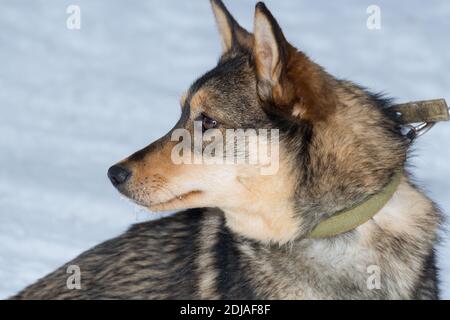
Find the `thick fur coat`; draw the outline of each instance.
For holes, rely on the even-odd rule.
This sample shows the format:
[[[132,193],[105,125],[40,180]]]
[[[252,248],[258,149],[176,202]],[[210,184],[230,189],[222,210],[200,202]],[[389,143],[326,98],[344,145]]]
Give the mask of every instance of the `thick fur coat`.
[[[223,131],[229,128],[277,128],[280,133],[280,167],[275,175],[261,176],[256,165],[242,164],[233,166],[173,164],[170,156],[175,144],[168,135],[122,161],[111,170],[110,177],[119,191],[134,201],[154,211],[188,209],[166,218],[133,226],[125,234],[97,246],[22,291],[13,298],[29,299],[359,299],[438,299],[437,273],[434,252],[440,220],[439,212],[431,201],[413,185],[405,168],[409,144],[389,107],[389,102],[350,82],[333,77],[286,41],[277,22],[261,2],[256,7],[254,30],[250,33],[241,28],[219,0],[213,0],[212,4],[222,41],[223,54],[217,66],[194,82],[181,101],[182,115],[175,127],[192,130],[194,120],[201,120],[204,127]],[[351,231],[331,237],[312,239],[307,236],[320,222],[382,190],[398,170],[403,170],[402,180],[394,195],[373,218]],[[77,265],[81,271],[81,289],[67,289],[68,265]]]

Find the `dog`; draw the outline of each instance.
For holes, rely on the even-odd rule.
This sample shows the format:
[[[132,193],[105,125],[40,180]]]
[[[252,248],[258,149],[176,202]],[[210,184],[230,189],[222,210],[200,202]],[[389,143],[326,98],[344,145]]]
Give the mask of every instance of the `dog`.
[[[411,181],[406,165],[410,143],[404,135],[388,100],[353,83],[335,78],[287,41],[278,23],[263,3],[256,4],[253,32],[249,32],[239,25],[220,0],[210,0],[222,43],[222,54],[216,67],[195,81],[181,100],[181,116],[174,128],[165,136],[110,168],[107,173],[114,186],[125,196],[152,211],[184,210],[168,217],[135,225],[122,235],[96,246],[17,294],[15,299],[439,299],[435,248],[442,218],[438,208]],[[228,129],[259,128],[278,131],[278,168],[274,174],[262,174],[260,169],[268,164],[243,162],[226,165],[217,163],[174,163],[173,156],[178,142],[172,139],[175,129],[194,134],[196,122],[204,134],[212,130],[219,134]],[[70,265],[80,269],[80,287],[73,289],[67,285]],[[183,153],[183,157],[190,158],[207,148],[205,141]]]

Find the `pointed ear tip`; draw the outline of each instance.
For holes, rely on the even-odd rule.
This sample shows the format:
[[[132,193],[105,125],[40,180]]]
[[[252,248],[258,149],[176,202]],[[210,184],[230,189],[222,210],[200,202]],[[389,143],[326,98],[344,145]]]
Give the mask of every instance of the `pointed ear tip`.
[[[219,5],[218,0],[210,0],[210,3],[212,6],[214,8]]]
[[[271,14],[264,2],[261,2],[261,1],[257,3],[255,9],[255,17],[264,18],[265,18],[270,20]]]
[[[220,0],[210,0],[210,4],[212,5],[213,9],[220,9],[224,10],[225,8],[225,7],[222,1]]]
[[[263,12],[267,11],[267,8],[265,4],[263,3],[265,2],[259,1],[255,6],[256,13],[257,12]]]

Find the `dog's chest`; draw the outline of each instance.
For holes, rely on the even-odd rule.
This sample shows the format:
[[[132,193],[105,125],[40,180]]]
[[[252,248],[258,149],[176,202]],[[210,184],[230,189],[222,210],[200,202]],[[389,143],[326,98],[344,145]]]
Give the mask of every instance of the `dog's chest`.
[[[274,299],[332,299],[346,296],[359,295],[366,290],[371,268],[374,263],[368,252],[364,252],[353,246],[342,243],[331,247],[325,244],[315,243],[307,243],[289,248],[276,248],[250,253],[248,248],[244,250],[248,258],[248,267],[251,271],[251,282],[258,296]],[[379,294],[374,292],[366,292],[365,295],[370,296]]]

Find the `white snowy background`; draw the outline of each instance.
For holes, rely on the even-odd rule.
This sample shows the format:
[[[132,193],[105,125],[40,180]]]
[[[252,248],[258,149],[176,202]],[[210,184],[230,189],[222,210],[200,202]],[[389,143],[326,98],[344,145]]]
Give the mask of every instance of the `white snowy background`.
[[[150,1],[74,0],[70,1],[32,0],[0,0],[0,298],[6,298],[90,247],[125,231],[131,224],[152,218],[149,214],[121,199],[105,176],[109,166],[159,137],[171,128],[179,116],[178,97],[197,76],[215,65],[220,51],[219,40],[208,0],[183,1],[179,0]],[[443,97],[450,101],[450,1],[325,1],[273,0],[265,2],[280,22],[288,39],[337,76],[354,80],[376,91],[384,91],[396,98],[399,102]],[[450,152],[449,147],[450,123],[442,123],[418,141],[413,161],[416,176],[428,193],[446,212],[450,212]],[[450,298],[450,245],[445,236],[438,253],[444,299]],[[243,26],[251,29],[255,1],[229,0],[225,2]],[[66,9],[71,3],[81,7],[81,30],[66,29]],[[367,6],[375,4],[381,7],[381,30],[367,30]]]

